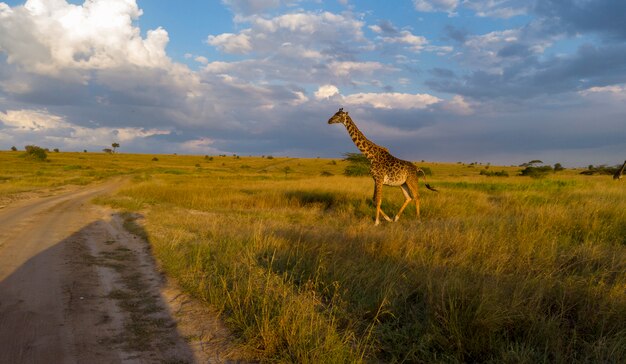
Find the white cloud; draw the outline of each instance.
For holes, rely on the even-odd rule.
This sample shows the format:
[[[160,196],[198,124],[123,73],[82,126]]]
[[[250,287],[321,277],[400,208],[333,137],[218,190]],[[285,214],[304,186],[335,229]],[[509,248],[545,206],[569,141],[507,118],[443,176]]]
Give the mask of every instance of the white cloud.
[[[329,68],[331,69],[331,72],[337,76],[348,76],[354,73],[358,73],[367,75],[371,75],[378,71],[395,70],[379,62],[368,61],[366,62],[360,62],[346,61],[340,62],[336,61],[329,64]]]
[[[464,0],[461,2],[458,0],[413,0],[414,7],[417,11],[426,12],[446,12],[453,17],[460,6],[473,10],[478,17],[486,17],[503,18],[505,19],[524,14],[528,11],[528,7],[524,3],[517,0]]]
[[[246,34],[242,34],[224,33],[216,36],[210,35],[207,40],[208,44],[212,45],[216,47],[220,50],[227,53],[236,54],[244,54],[248,53],[252,50],[252,46],[250,42],[251,37]]]
[[[398,43],[407,45],[410,50],[414,52],[420,52],[428,42],[426,38],[422,36],[417,36],[411,33],[410,31],[404,30],[397,35],[392,37],[381,37],[382,41],[386,43]]]
[[[222,152],[214,147],[213,148],[214,140],[207,138],[201,138],[197,139],[191,140],[181,143],[181,149],[187,153],[206,154],[218,154]]]
[[[455,114],[460,115],[471,115],[474,111],[470,104],[460,95],[456,95],[451,99],[446,101],[442,104],[442,108]]]
[[[447,12],[452,15],[457,8],[459,4],[459,0],[413,0],[413,3],[416,10],[423,12],[440,12],[438,11]]]
[[[240,24],[248,24],[249,28],[244,28],[238,34],[226,33],[208,36],[208,43],[227,53],[233,53],[244,54],[254,52],[264,55],[273,54],[286,44],[297,45],[296,50],[301,53],[307,49],[317,53],[321,49],[337,43],[337,35],[342,34],[342,41],[349,44],[363,42],[367,42],[362,33],[363,22],[355,19],[348,15],[343,15],[326,12],[296,12],[270,18],[258,15],[246,16],[236,16],[234,20]]]
[[[194,58],[195,61],[204,65],[208,65],[209,61],[206,57],[202,56],[198,56]]]
[[[62,0],[51,1],[37,0],[29,0],[22,6],[11,8],[4,4],[0,8],[0,51],[6,53],[8,64],[16,64],[29,71],[41,74],[54,75],[65,69],[87,70],[112,68],[130,64],[143,67],[165,67],[171,63],[166,54],[165,47],[169,40],[167,32],[161,28],[147,31],[146,39],[141,37],[141,30],[132,24],[142,13],[134,0],[96,0],[86,1],[82,6],[70,4]]]
[[[579,92],[582,96],[589,97],[598,97],[620,101],[626,101],[626,84],[617,84],[619,85],[614,85],[599,87],[592,87],[585,90]]]
[[[438,103],[442,101],[440,98],[427,94],[388,93],[358,93],[343,97],[346,104],[357,105],[369,105],[375,108],[384,109],[424,109],[430,105]]]
[[[168,130],[152,128],[151,129],[132,127],[113,128],[109,127],[98,127],[90,128],[73,124],[67,121],[65,117],[53,114],[44,109],[36,110],[23,109],[19,110],[9,110],[0,113],[0,122],[5,126],[2,131],[6,138],[17,140],[42,139],[59,146],[67,148],[77,148],[100,147],[115,141],[121,143],[128,143],[136,140],[158,135],[166,135],[172,133]]]
[[[488,17],[508,19],[509,18],[527,13],[528,9],[525,2],[521,2],[517,0],[464,0],[463,5],[475,11],[479,17]]]
[[[324,85],[320,86],[316,92],[315,91],[314,95],[317,100],[327,99],[340,93],[337,87],[333,85],[327,84],[329,85]]]

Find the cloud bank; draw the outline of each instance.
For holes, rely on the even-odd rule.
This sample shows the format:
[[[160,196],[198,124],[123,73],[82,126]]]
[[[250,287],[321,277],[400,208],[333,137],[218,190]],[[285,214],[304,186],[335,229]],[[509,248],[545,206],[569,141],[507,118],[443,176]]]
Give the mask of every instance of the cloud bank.
[[[19,6],[0,2],[0,149],[34,143],[66,150],[99,150],[117,140],[127,152],[218,154],[223,153],[335,157],[354,148],[343,131],[326,126],[326,119],[340,107],[348,109],[367,135],[402,158],[503,163],[520,163],[532,158],[572,165],[610,163],[626,151],[626,112],[624,108],[626,77],[626,22],[620,21],[626,10],[626,3],[612,0],[569,2],[556,1],[414,0],[410,5],[411,16],[439,26],[422,26],[420,22],[406,23],[402,17],[380,18],[382,11],[361,9],[357,3],[342,2],[339,9],[315,2],[275,0],[223,0],[232,19],[227,28],[208,28],[198,43],[206,50],[184,50],[178,59],[169,50],[173,42],[166,26],[141,27],[150,5],[141,10],[135,0],[88,0],[78,6],[62,0],[30,0]],[[457,28],[455,19],[462,16],[480,19],[479,26]]]

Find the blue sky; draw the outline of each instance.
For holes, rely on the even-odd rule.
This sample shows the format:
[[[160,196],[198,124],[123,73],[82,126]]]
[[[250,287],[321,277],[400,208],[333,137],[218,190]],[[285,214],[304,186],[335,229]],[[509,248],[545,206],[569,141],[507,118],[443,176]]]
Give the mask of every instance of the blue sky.
[[[119,141],[123,152],[158,153],[267,155],[334,158],[356,150],[343,127],[325,123],[340,106],[345,108],[369,139],[388,148],[398,157],[413,160],[517,164],[533,159],[573,166],[621,163],[626,157],[626,4],[621,0],[447,0],[367,1],[239,0],[174,2],[161,0],[93,0],[87,1],[39,0],[0,2],[0,149],[33,144],[64,150],[99,150]]]

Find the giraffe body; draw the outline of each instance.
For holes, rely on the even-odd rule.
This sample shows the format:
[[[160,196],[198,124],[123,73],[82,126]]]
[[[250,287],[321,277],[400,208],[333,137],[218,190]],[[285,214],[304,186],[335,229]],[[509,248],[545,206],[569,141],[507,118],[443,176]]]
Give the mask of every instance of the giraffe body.
[[[625,169],[626,167],[626,160],[619,170],[614,174],[613,179],[616,180],[621,180]]]
[[[382,185],[396,186],[400,186],[405,197],[405,201],[393,220],[397,221],[408,204],[413,200],[416,207],[417,218],[419,219],[420,213],[418,186],[418,174],[421,173],[425,175],[423,171],[410,162],[396,158],[385,148],[377,145],[366,138],[360,131],[347,113],[340,109],[339,111],[329,119],[328,124],[340,123],[344,124],[353,141],[357,147],[369,160],[371,165],[370,172],[374,180],[374,193],[373,200],[376,207],[375,226],[380,223],[380,214],[388,221],[393,221],[380,208],[382,200]],[[437,191],[431,187],[427,183],[426,187],[434,191]]]

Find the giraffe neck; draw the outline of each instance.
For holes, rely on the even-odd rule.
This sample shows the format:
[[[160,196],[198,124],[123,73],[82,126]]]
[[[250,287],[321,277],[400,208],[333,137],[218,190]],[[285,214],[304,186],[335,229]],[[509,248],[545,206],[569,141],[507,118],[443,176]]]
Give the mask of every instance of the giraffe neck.
[[[621,176],[622,175],[626,167],[626,160],[618,172]]]
[[[357,148],[371,161],[377,156],[379,152],[382,148],[369,140],[358,128],[349,116],[346,116],[345,125],[349,134]]]

